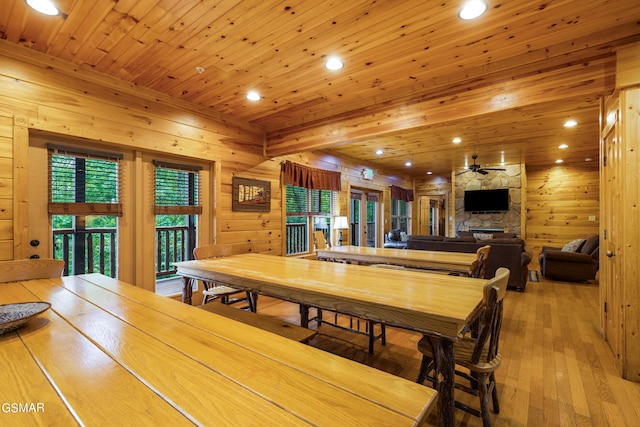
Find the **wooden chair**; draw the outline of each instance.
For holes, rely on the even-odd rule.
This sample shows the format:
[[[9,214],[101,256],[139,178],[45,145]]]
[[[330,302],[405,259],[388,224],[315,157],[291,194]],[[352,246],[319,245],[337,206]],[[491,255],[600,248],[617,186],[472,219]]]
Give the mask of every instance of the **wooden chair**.
[[[486,261],[488,257],[490,252],[491,246],[487,245],[481,247],[476,251],[477,257],[473,263],[469,272],[469,277],[476,278],[484,278],[485,273]]]
[[[331,243],[327,242],[322,231],[319,230],[314,232],[313,237],[314,235],[314,242],[315,248],[316,250],[321,249],[326,249],[331,247]]]
[[[469,386],[456,381],[455,387],[468,393],[479,396],[480,404],[480,411],[456,401],[455,406],[477,416],[481,416],[485,427],[491,425],[489,410],[489,397],[492,396],[494,413],[499,413],[499,404],[494,373],[501,364],[501,355],[498,350],[499,338],[503,313],[503,302],[510,273],[507,268],[501,267],[496,272],[495,277],[488,281],[484,288],[484,308],[481,314],[478,334],[477,338],[466,336],[454,344],[455,365],[467,368],[469,373],[462,371],[456,370],[456,375],[469,381]],[[423,356],[417,382],[422,384],[425,379],[429,379],[435,387],[436,380],[433,375],[429,375],[435,368],[434,358],[435,346],[430,337],[426,336],[420,340],[418,347]]]
[[[0,283],[37,279],[55,278],[61,277],[65,264],[63,260],[49,259],[18,259],[20,260],[4,261],[0,261]]]
[[[468,272],[450,272],[449,275],[470,277],[475,278],[484,278],[486,263],[491,248],[489,245],[485,245],[485,246],[478,248],[476,252],[476,258],[473,262]]]
[[[331,311],[329,317],[324,316],[322,309],[316,308],[317,313],[314,319],[318,325],[325,324],[347,331],[365,335],[368,337],[368,353],[373,354],[375,341],[380,338],[382,345],[386,345],[386,332],[384,324],[380,324],[380,332],[376,335],[375,328],[376,322],[361,319],[357,317],[343,315],[337,312]],[[332,246],[327,242],[322,231],[314,231],[314,242],[316,250],[321,249],[326,249]],[[301,313],[307,313],[301,307]]]
[[[246,308],[255,313],[257,309],[257,296],[247,290],[244,297],[237,296],[244,291],[228,286],[206,281],[202,281],[203,285],[203,300],[202,304],[205,304],[216,299],[220,299],[221,303],[229,305],[241,302],[246,302],[248,306],[242,308]],[[209,259],[232,255],[232,246],[228,244],[211,244],[194,248],[194,258],[198,260],[205,259]]]

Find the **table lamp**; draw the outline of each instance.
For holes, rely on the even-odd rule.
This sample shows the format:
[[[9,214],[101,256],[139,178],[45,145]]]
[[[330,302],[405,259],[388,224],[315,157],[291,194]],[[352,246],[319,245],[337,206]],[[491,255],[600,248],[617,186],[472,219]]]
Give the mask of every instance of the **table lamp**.
[[[346,216],[339,216],[334,218],[334,224],[333,228],[336,230],[339,230],[339,237],[338,241],[337,246],[342,246],[343,239],[342,234],[342,230],[347,229],[349,228],[348,219]]]

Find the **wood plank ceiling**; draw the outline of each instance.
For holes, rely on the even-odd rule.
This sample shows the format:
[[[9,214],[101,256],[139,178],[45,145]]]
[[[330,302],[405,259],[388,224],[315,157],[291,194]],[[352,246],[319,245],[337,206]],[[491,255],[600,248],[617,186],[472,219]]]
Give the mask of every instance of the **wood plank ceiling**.
[[[3,0],[0,10],[0,38],[97,71],[263,126],[267,137],[267,155],[276,156],[310,150],[322,150],[358,158],[392,173],[423,176],[428,169],[439,175],[463,168],[475,152],[482,166],[495,166],[501,162],[543,167],[561,157],[568,163],[598,157],[598,98],[613,91],[615,66],[614,51],[619,46],[640,41],[640,7],[632,0],[594,1],[541,0],[488,1],[489,11],[474,21],[462,21],[457,17],[462,1],[282,0],[53,0],[63,14],[50,18],[31,10],[24,0]],[[342,57],[346,66],[340,71],[327,71],[322,64],[331,54]],[[254,88],[262,95],[258,102],[247,101],[245,94]],[[572,129],[562,128],[565,120],[571,118],[580,124]],[[455,135],[463,139],[461,144],[451,144]],[[559,152],[560,143],[569,144],[569,148]],[[385,150],[384,155],[375,155],[376,148]]]

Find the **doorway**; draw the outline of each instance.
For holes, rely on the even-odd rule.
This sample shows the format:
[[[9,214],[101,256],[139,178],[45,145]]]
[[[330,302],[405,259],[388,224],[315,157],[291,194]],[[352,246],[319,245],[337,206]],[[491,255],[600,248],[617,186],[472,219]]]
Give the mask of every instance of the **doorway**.
[[[426,235],[445,236],[446,232],[446,196],[442,195],[424,195],[419,197],[419,234]]]
[[[378,247],[378,233],[380,213],[380,201],[381,195],[379,192],[363,189],[351,189],[350,196],[350,227],[351,231],[350,244],[355,246]]]

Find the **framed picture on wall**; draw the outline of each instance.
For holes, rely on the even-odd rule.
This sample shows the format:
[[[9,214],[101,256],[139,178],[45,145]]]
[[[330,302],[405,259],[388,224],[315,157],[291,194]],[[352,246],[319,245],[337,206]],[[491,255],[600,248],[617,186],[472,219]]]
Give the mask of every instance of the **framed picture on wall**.
[[[244,211],[251,212],[255,211],[262,212],[270,212],[270,181],[265,181],[245,178],[233,177],[232,188],[232,211]]]

